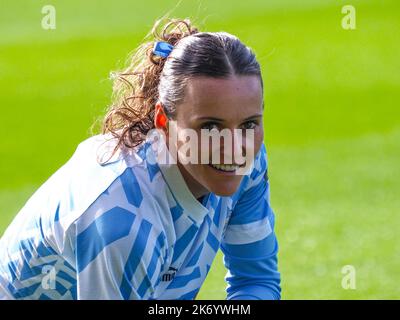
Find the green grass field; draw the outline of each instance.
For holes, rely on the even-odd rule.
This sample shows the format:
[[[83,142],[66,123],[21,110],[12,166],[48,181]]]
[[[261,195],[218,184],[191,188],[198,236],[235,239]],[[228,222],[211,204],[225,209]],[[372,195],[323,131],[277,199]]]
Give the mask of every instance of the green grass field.
[[[400,249],[400,167],[400,2],[393,0],[380,1],[286,0],[208,1],[183,1],[171,16],[189,17],[198,22],[203,31],[225,31],[235,34],[254,49],[263,68],[266,106],[265,119],[266,141],[269,154],[269,169],[272,205],[276,214],[276,230],[280,244],[279,265],[282,276],[282,299],[400,299],[399,281]],[[176,2],[171,0],[141,1],[18,1],[4,0],[0,6],[0,106],[1,110],[0,145],[0,235],[34,190],[72,156],[78,143],[90,135],[89,127],[97,117],[102,115],[110,100],[111,86],[108,76],[110,71],[121,66],[130,51],[136,47],[147,33],[156,19],[174,7]],[[199,299],[223,299],[225,295],[224,268],[219,254],[199,295]],[[46,4],[53,4],[57,11],[57,29],[49,31],[41,29],[41,7]],[[357,30],[344,30],[341,26],[341,7],[350,3],[356,8]],[[341,285],[343,265],[356,267],[356,290],[344,290]]]

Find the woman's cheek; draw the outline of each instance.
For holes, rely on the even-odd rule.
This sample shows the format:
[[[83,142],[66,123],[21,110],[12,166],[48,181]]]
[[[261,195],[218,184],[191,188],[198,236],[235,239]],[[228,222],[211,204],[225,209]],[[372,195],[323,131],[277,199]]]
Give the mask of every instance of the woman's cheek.
[[[262,126],[258,126],[255,131],[255,145],[257,153],[259,151],[261,146],[263,142],[264,136],[264,131]]]
[[[253,134],[245,135],[244,134],[243,144],[246,150],[245,149],[245,154],[249,154],[253,153],[253,157],[257,154],[261,147],[263,140],[264,136],[264,132],[263,127],[259,126],[254,129]]]

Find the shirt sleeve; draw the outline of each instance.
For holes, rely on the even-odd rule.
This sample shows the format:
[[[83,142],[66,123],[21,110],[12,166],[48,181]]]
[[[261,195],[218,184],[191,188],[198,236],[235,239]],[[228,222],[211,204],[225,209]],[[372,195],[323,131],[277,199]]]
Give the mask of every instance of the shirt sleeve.
[[[253,169],[249,178],[244,177],[247,181],[246,185],[234,207],[221,243],[221,249],[224,255],[224,264],[228,271],[225,279],[228,283],[227,300],[261,300],[280,299],[281,290],[277,259],[278,245],[274,229],[274,213],[270,205],[269,185],[267,171],[267,159],[264,143],[255,159]]]

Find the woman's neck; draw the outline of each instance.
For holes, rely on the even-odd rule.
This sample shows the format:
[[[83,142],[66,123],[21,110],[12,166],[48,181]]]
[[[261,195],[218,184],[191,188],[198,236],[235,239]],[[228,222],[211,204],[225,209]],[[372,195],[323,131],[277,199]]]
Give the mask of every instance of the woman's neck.
[[[178,166],[179,170],[182,175],[187,186],[196,199],[198,199],[208,194],[209,192],[206,188],[196,181],[190,174],[183,166],[183,165],[178,162]]]
[[[177,159],[174,160],[178,163],[177,164],[178,168],[188,188],[197,200],[198,199],[208,194],[210,192],[209,191],[194,179],[191,175]],[[169,151],[169,143],[167,139],[166,144]]]

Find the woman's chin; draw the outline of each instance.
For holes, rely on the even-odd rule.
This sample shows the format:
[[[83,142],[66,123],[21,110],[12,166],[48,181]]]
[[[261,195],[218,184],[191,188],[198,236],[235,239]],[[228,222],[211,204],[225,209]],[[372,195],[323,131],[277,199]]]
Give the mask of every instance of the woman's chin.
[[[242,180],[243,176],[232,173],[226,172],[220,172],[215,169],[210,167],[210,165],[205,165],[204,169],[200,175],[202,179],[198,180],[205,188],[216,195],[221,196],[231,196],[237,191]]]
[[[208,188],[207,189],[211,191],[213,193],[218,196],[232,196],[238,189],[240,184],[241,178],[242,177],[236,177],[236,179],[229,178],[224,181],[220,181],[212,183],[212,182],[208,184]],[[234,181],[229,181],[229,180],[233,180]]]

